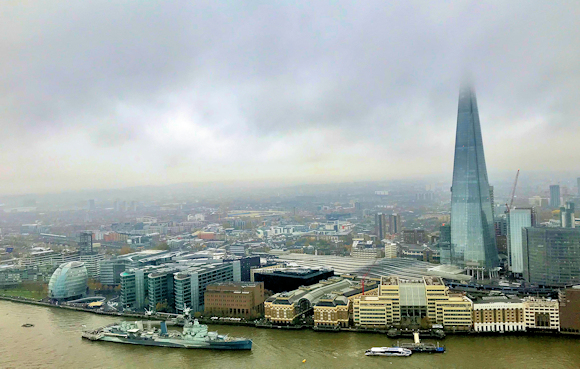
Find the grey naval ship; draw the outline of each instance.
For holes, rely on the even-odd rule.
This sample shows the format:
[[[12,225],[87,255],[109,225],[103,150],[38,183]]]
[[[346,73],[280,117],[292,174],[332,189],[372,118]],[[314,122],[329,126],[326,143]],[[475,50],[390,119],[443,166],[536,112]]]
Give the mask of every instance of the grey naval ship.
[[[216,332],[208,332],[208,327],[199,323],[196,319],[192,321],[189,317],[185,321],[182,333],[175,331],[168,331],[166,321],[160,321],[160,328],[152,327],[151,322],[147,322],[147,327],[145,328],[142,321],[130,322],[124,322],[107,326],[91,331],[87,331],[83,332],[82,337],[92,341],[103,341],[138,345],[198,349],[233,350],[251,350],[252,346],[252,339],[230,337],[226,335],[220,335]]]

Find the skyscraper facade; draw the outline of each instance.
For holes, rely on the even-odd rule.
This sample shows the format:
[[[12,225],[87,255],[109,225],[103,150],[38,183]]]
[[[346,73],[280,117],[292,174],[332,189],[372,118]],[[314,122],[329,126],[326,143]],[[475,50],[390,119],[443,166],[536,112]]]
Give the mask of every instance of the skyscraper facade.
[[[575,204],[572,202],[566,202],[565,206],[560,207],[561,226],[564,228],[575,228]]]
[[[389,233],[392,234],[398,234],[401,230],[401,220],[400,215],[396,214],[392,214],[390,215],[389,216]]]
[[[508,247],[508,259],[510,271],[513,273],[523,274],[523,257],[522,234],[522,229],[526,227],[531,227],[535,225],[535,214],[533,208],[515,208],[510,210],[507,217],[508,233],[507,241]]]
[[[523,229],[522,240],[524,256],[524,269],[523,276],[525,280],[534,285],[557,287],[572,286],[580,283],[580,228],[529,227]]]
[[[494,271],[499,265],[499,259],[496,245],[490,191],[485,161],[479,117],[475,93],[470,86],[462,86],[459,97],[457,126],[451,204],[451,256],[453,264],[466,268],[478,277],[483,277],[484,273]]]
[[[81,232],[79,236],[79,240],[78,244],[80,253],[82,255],[92,254],[93,252],[93,243],[92,236],[93,236],[92,232]]]
[[[386,235],[386,228],[387,230],[386,221],[386,215],[382,213],[379,213],[375,215],[375,232],[379,240],[380,241],[384,239]]]
[[[550,207],[554,208],[558,208],[561,204],[560,199],[560,186],[558,185],[550,185]]]

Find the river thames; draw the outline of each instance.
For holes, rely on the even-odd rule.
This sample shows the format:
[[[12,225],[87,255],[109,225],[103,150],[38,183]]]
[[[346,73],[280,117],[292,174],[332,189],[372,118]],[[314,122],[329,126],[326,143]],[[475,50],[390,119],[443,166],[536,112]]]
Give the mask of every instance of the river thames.
[[[81,333],[85,328],[97,328],[119,320],[112,317],[31,305],[0,301],[0,368],[272,368],[383,368],[387,367],[430,368],[580,368],[580,338],[541,336],[449,336],[440,342],[447,347],[447,354],[415,354],[409,358],[389,357],[365,357],[364,351],[373,346],[385,346],[395,344],[396,340],[377,334],[316,332],[309,330],[292,331],[231,326],[210,326],[210,330],[217,330],[222,334],[252,338],[254,343],[252,352],[194,350],[137,346],[82,340]],[[21,327],[26,323],[35,324],[30,328]]]

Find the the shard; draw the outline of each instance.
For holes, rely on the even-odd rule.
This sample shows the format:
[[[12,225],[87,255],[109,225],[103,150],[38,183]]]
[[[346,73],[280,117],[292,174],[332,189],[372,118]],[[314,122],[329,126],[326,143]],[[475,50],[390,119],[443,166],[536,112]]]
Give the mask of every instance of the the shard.
[[[471,86],[465,85],[460,90],[458,111],[451,205],[451,263],[466,268],[470,274],[482,279],[486,275],[493,275],[499,265],[499,261],[495,238],[491,198],[483,147],[481,130],[475,93]]]

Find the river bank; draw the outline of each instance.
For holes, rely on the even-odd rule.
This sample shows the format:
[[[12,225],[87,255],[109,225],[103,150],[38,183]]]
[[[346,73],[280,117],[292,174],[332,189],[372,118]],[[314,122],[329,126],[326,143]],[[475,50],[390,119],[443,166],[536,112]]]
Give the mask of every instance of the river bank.
[[[407,337],[412,337],[414,330],[410,329],[406,330],[397,330],[396,334],[392,334],[392,329],[370,329],[355,327],[342,327],[339,329],[320,329],[310,326],[281,326],[259,323],[252,321],[223,320],[201,317],[197,319],[203,324],[238,326],[243,326],[255,328],[262,328],[287,331],[308,330],[331,333],[348,332],[387,335],[392,338]],[[32,305],[63,309],[100,315],[127,318],[132,318],[142,320],[163,320],[165,317],[135,313],[131,313],[108,311],[65,305],[56,305],[51,303],[18,297],[0,295],[0,300],[2,300]],[[431,338],[442,339],[447,335],[463,335],[483,337],[498,336],[536,336],[541,335],[556,336],[577,337],[580,341],[580,335],[565,332],[542,330],[529,331],[523,332],[519,331],[511,332],[489,332],[463,331],[445,330],[443,335],[438,334],[435,330],[420,330],[421,336]],[[175,322],[174,325],[183,325],[183,322]]]

